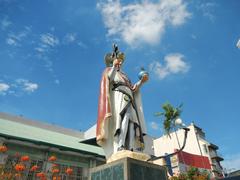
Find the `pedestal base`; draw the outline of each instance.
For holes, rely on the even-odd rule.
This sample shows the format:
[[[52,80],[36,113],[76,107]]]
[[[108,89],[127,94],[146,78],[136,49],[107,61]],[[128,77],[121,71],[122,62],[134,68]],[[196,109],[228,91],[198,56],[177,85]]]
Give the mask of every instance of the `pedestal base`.
[[[107,158],[107,163],[109,163],[117,160],[122,159],[126,157],[127,157],[138,160],[142,161],[146,161],[151,158],[150,157],[150,156],[141,152],[135,152],[127,150],[121,150],[123,151],[119,151],[115,153],[108,159]]]
[[[120,159],[104,165],[99,166],[90,170],[90,175],[89,180],[167,180],[167,175],[166,168],[161,166],[144,161],[134,159],[127,157]]]

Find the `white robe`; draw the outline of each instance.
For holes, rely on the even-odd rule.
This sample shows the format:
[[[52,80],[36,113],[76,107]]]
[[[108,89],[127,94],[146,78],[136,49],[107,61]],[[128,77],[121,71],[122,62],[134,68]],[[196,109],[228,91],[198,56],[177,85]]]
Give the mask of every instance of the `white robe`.
[[[113,90],[113,84],[119,82],[126,83],[126,79],[129,81],[126,75],[122,72],[116,70],[113,66],[108,75],[110,86],[109,85],[110,91],[110,96],[112,115],[109,121],[109,136],[106,143],[103,147],[105,151],[107,159],[114,153],[116,153],[121,145],[121,143],[126,144],[127,136],[130,136],[128,140],[129,145],[134,151],[138,151],[136,150],[141,147],[139,140],[140,133],[146,134],[146,128],[144,119],[140,93],[139,90],[139,86],[137,91],[133,91],[126,86],[120,86],[117,88],[126,92],[134,100],[135,108],[133,106],[131,102],[122,118],[120,114],[125,107],[129,102],[129,98],[123,93],[119,91]],[[142,129],[137,128],[137,133],[133,127],[134,124],[140,127]],[[140,86],[140,81],[134,85]],[[120,130],[120,135],[115,133]],[[131,139],[135,139],[132,142]]]

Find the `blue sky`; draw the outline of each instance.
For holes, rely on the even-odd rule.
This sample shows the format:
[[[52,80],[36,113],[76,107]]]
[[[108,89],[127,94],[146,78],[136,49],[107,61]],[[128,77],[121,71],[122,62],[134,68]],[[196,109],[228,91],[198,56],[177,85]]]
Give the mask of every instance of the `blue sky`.
[[[224,165],[229,169],[233,168],[240,169],[239,121],[240,83],[240,44],[238,49],[237,44],[240,37],[239,9],[240,4],[239,0],[205,1],[162,0],[128,1],[117,1],[53,0],[36,1],[24,0],[0,0],[0,111],[79,130],[86,130],[95,123],[97,114],[97,104],[101,74],[105,67],[103,59],[104,55],[112,50],[112,43],[116,42],[126,55],[124,70],[130,77],[133,82],[137,81],[137,75],[142,66],[149,71],[150,79],[142,89],[144,111],[149,134],[157,137],[162,135],[162,120],[153,116],[155,112],[161,111],[161,105],[168,100],[174,105],[184,104],[182,118],[186,125],[193,121],[205,131],[208,140],[218,145],[221,153],[225,159]]]

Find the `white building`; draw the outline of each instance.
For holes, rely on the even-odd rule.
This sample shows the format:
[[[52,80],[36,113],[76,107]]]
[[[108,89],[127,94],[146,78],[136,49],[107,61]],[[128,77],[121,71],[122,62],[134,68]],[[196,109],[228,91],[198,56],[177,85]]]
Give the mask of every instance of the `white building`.
[[[188,128],[191,130],[188,133],[186,144],[182,152],[178,154],[173,156],[170,158],[171,164],[171,168],[173,169],[173,173],[186,172],[187,168],[191,166],[195,167],[209,171],[212,175],[212,177],[220,177],[223,175],[223,171],[222,167],[220,163],[223,159],[217,152],[218,147],[212,143],[208,142],[205,137],[205,133],[199,127],[192,123]],[[166,135],[163,136],[154,140],[154,150],[155,156],[163,156],[166,154],[170,154],[177,150],[178,150],[182,147],[184,138],[184,130],[180,129],[175,132],[170,133],[170,137]],[[157,163],[161,165],[165,161],[157,160]]]

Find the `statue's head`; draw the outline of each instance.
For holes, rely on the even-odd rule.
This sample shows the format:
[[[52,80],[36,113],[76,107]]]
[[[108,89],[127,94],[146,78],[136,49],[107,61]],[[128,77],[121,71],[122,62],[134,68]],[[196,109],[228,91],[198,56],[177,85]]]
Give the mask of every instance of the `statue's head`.
[[[123,63],[125,59],[125,55],[124,53],[119,51],[118,48],[119,47],[115,44],[113,44],[113,51],[112,53],[108,53],[106,54],[104,60],[105,58],[105,63],[107,67],[112,67],[113,63],[114,60],[117,59],[121,61],[121,65]]]

